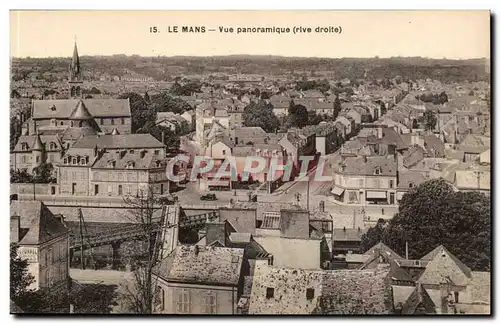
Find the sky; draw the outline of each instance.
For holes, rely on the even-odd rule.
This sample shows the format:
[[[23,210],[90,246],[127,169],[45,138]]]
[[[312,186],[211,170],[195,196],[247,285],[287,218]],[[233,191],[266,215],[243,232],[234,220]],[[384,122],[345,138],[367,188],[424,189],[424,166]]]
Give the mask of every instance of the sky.
[[[73,44],[76,38],[80,55],[108,55],[119,54],[149,56],[207,56],[239,54],[337,58],[346,57],[368,57],[417,56],[433,58],[461,59],[490,57],[490,11],[323,11],[10,11],[10,57],[68,57],[72,55]],[[238,27],[274,27],[312,27],[311,33],[289,34],[236,33]],[[180,32],[181,26],[206,26],[206,33],[194,34]],[[331,26],[343,29],[341,33],[315,33],[314,28]],[[220,33],[219,27],[234,27],[235,33]],[[158,27],[159,33],[149,33],[152,26]],[[175,26],[179,26],[179,33],[168,32],[169,27],[172,31]]]

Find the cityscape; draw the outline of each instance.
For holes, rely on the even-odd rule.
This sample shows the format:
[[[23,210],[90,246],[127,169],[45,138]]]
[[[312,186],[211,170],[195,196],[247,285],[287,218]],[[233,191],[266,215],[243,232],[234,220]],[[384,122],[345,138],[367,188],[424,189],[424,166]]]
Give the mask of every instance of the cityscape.
[[[491,80],[489,58],[455,60],[417,57],[329,58],[239,55],[187,57],[142,56],[134,55],[91,56],[76,38],[60,40],[67,45],[67,57],[29,58],[11,57],[10,110],[10,310],[12,314],[56,314],[311,315],[491,315]]]

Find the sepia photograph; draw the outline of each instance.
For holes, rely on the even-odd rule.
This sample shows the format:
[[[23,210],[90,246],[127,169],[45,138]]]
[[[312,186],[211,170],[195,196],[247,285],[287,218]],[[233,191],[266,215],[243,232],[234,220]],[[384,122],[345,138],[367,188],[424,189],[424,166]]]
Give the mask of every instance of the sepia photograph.
[[[491,11],[483,10],[336,11],[332,10],[175,11],[157,10],[10,10],[9,114],[10,125],[10,312],[13,316],[62,314],[157,315],[218,315],[411,316],[420,315],[491,316],[492,285],[491,114]]]

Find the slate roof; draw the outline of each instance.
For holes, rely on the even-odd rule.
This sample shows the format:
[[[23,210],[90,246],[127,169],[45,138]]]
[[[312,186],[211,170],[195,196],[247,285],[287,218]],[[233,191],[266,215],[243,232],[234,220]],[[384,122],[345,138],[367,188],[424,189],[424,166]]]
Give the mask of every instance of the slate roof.
[[[58,220],[54,216],[50,210],[40,201],[12,201],[10,207],[10,214],[11,216],[15,215],[20,216],[20,226],[19,245],[37,245],[42,244],[62,235],[67,234],[69,230]]]
[[[167,273],[157,273],[168,281],[196,284],[234,286],[238,285],[240,278],[242,266],[244,250],[239,248],[235,248],[208,246],[194,246],[180,245],[175,251],[171,266]]]
[[[409,185],[411,182],[415,186],[417,186],[422,183],[428,180],[422,172],[418,171],[403,171],[399,173],[398,181],[398,188],[405,189],[410,189]]]
[[[375,167],[380,167],[381,171],[379,176],[396,176],[397,168],[397,163],[392,156],[368,156],[365,161],[363,157],[347,157],[344,159],[345,169],[341,173],[345,174],[362,175],[375,175]]]
[[[69,119],[78,120],[88,120],[93,118],[92,116],[86,107],[83,101],[84,100],[79,100],[69,117]]]
[[[361,237],[363,233],[363,230],[359,229],[346,228],[345,230],[343,229],[335,228],[333,231],[333,240],[336,241],[361,241]]]
[[[128,150],[124,155],[117,154],[116,152],[107,152],[102,155],[96,162],[93,166],[93,168],[106,169],[126,169],[128,168],[141,170],[142,169],[148,169],[165,167],[165,161],[159,158],[151,152],[146,153],[142,159],[140,155],[140,149],[131,154]],[[115,161],[115,166],[113,167],[108,164],[108,161]]]
[[[58,135],[39,135],[42,143],[44,144],[46,151],[57,151],[61,150],[61,146],[62,144],[60,139]],[[22,143],[26,143],[28,146],[28,151],[31,151],[34,147],[37,139],[37,135],[23,135],[20,136],[16,145],[14,148],[13,152],[27,152],[26,150],[22,150]],[[50,150],[49,143],[51,142],[55,143],[55,150]]]
[[[165,146],[162,143],[149,134],[128,134],[124,135],[91,135],[80,138],[72,147],[77,148],[93,148],[96,146],[99,148],[113,149],[128,148],[161,148]]]
[[[80,101],[80,99],[60,99],[56,100],[33,100],[33,119],[48,119],[52,118],[61,119],[69,118],[71,114]],[[131,115],[129,100],[127,99],[84,99],[83,102],[89,113],[94,117],[130,117]],[[55,106],[55,110],[50,108]]]
[[[306,210],[302,207],[290,203],[284,202],[257,202],[237,201],[233,206],[234,208],[249,209],[256,209],[256,220],[263,220],[265,212],[279,212],[282,210]]]
[[[444,157],[445,155],[445,148],[444,144],[441,139],[433,135],[425,135],[424,138],[425,148],[429,153],[433,152],[432,156],[437,157]]]
[[[407,168],[410,168],[422,160],[423,160],[425,154],[425,150],[422,147],[418,145],[414,145],[407,151],[403,154],[403,166]]]

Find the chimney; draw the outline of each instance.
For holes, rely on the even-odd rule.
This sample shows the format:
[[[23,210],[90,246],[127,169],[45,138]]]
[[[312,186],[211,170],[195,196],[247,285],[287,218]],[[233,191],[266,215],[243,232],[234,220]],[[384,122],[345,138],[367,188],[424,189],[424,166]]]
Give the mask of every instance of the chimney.
[[[10,240],[12,243],[16,243],[19,242],[20,226],[20,216],[16,215],[12,215],[10,221]]]
[[[199,246],[198,245],[194,245],[194,252],[195,256],[198,256],[199,252]]]
[[[320,201],[319,206],[319,210],[320,212],[324,212],[325,210],[325,203],[324,201]]]

